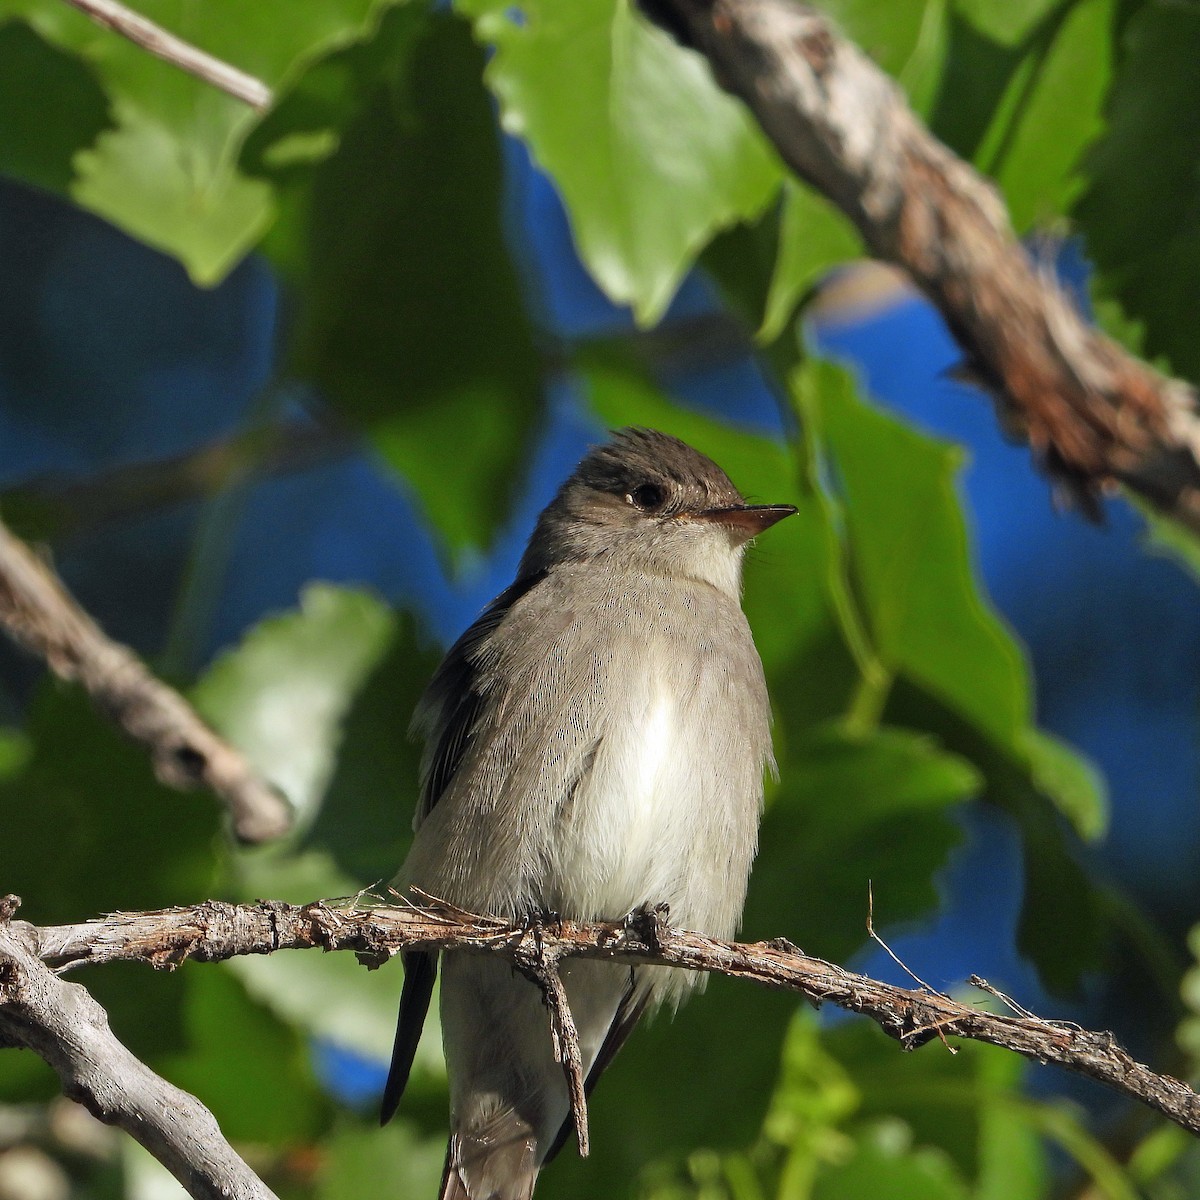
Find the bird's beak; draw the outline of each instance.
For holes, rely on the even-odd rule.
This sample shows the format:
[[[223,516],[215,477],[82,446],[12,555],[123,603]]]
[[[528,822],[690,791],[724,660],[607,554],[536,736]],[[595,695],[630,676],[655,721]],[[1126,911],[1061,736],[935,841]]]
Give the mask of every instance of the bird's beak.
[[[790,505],[740,505],[702,510],[692,514],[693,518],[721,525],[744,540],[754,538],[781,520],[796,513],[797,509]]]

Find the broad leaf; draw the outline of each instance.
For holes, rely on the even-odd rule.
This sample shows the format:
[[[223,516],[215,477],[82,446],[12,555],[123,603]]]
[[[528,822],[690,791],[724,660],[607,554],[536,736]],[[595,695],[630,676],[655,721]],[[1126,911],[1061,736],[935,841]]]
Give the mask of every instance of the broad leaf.
[[[69,192],[75,200],[141,240],[178,258],[199,283],[219,282],[264,232],[273,216],[271,189],[238,173],[236,165],[240,143],[258,117],[252,109],[52,0],[0,0],[0,15],[22,15],[44,38],[84,58],[108,94],[114,124],[76,157]],[[141,0],[138,12],[274,87],[310,57],[363,33],[383,0],[268,0],[250,5],[218,0],[197,6],[182,0]]]
[[[73,156],[94,141],[111,122],[107,96],[87,64],[42,40],[31,28],[20,22],[0,22],[0,111],[5,115],[0,124],[0,173],[49,189],[65,191],[71,182]],[[54,104],[45,104],[47,95],[54,95]]]
[[[1200,103],[1200,8],[1152,0],[1142,5],[1127,25],[1121,58],[1107,110],[1108,130],[1085,160],[1089,187],[1076,209],[1089,254],[1099,270],[1096,286],[1102,295],[1118,298],[1128,317],[1142,324],[1145,353],[1167,358],[1175,371],[1200,380],[1200,345],[1195,336],[1194,313],[1200,303],[1200,205],[1195,163],[1200,159],[1200,124],[1192,118]]]
[[[744,109],[716,86],[704,61],[636,14],[630,0],[520,0],[459,0],[459,8],[475,19],[477,35],[495,49],[486,78],[499,99],[504,129],[528,142],[537,162],[554,180],[566,204],[580,255],[601,287],[616,302],[631,305],[640,324],[651,325],[661,316],[697,254],[718,229],[759,214],[779,186],[780,168]]]
[[[945,75],[931,120],[934,130],[1000,186],[1016,229],[1023,232],[1039,220],[1057,219],[1074,200],[1083,186],[1079,168],[1082,152],[1101,130],[1101,109],[1109,83],[1113,0],[1084,0],[1080,3],[1057,6],[1018,38],[995,34],[991,24],[981,28],[959,12],[951,13]]]
[[[311,819],[332,774],[341,737],[341,723],[359,687],[383,653],[391,633],[392,618],[382,603],[367,593],[311,584],[302,594],[298,611],[263,620],[238,646],[218,659],[192,693],[198,709],[248,757],[262,773],[283,789],[303,820]]]
[[[373,39],[330,55],[298,79],[247,143],[245,169],[274,183],[283,210],[266,248],[298,292],[298,327],[291,355],[294,372],[319,384],[325,397],[369,434],[375,448],[418,491],[428,520],[457,548],[481,546],[502,519],[519,480],[523,452],[540,404],[541,368],[501,224],[502,163],[492,107],[481,81],[484,59],[463,22],[411,6],[387,13]]]

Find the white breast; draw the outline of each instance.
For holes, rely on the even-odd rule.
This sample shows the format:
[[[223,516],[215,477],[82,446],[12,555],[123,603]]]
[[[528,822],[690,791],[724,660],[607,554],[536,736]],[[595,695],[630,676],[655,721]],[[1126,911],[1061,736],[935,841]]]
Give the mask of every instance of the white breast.
[[[641,904],[677,901],[681,876],[697,829],[696,812],[703,799],[689,783],[688,749],[681,734],[682,716],[677,700],[662,688],[652,691],[643,704],[631,705],[622,719],[613,723],[598,750],[589,776],[579,786],[560,827],[554,875],[554,906],[563,912],[588,918],[617,918]]]

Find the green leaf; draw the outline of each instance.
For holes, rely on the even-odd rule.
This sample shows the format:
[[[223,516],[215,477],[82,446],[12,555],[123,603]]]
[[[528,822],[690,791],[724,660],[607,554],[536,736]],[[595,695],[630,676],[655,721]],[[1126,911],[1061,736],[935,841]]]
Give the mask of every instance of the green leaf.
[[[956,0],[956,8],[964,16],[984,35],[995,42],[1004,45],[1016,45],[1029,38],[1038,24],[1063,7],[1062,0]]]
[[[391,646],[357,694],[345,718],[336,767],[325,798],[304,843],[331,856],[336,865],[360,886],[372,886],[389,881],[403,862],[411,840],[412,818],[416,808],[420,747],[408,734],[408,726],[419,698],[437,665],[439,654],[435,647],[419,644],[413,621],[405,620],[391,639]]]
[[[759,855],[752,877],[744,924],[749,938],[785,935],[811,953],[841,962],[864,942],[869,890],[876,896],[875,924],[880,928],[915,917],[935,906],[939,898],[932,878],[962,836],[948,809],[979,791],[980,775],[966,761],[940,751],[930,739],[905,731],[885,730],[863,737],[827,726],[790,745],[777,792],[762,823]]]
[[[345,1123],[324,1143],[321,1164],[317,1175],[315,1200],[361,1200],[366,1196],[431,1197],[437,1193],[445,1154],[444,1138],[422,1138],[412,1127],[398,1119],[381,1130]]]
[[[1022,739],[1033,784],[1045,795],[1053,797],[1059,810],[1070,822],[1078,836],[1086,840],[1097,841],[1105,834],[1108,824],[1108,811],[1106,782],[1094,764],[1053,736],[1035,729],[1028,729]]]
[[[71,182],[73,157],[83,148],[92,143],[111,122],[107,97],[89,68],[74,57],[48,44],[24,23],[0,23],[0,112],[5,113],[0,125],[0,173],[46,188],[64,192]],[[46,96],[54,96],[54,104],[46,104]]]
[[[230,961],[229,967],[253,997],[282,1019],[314,1036],[326,1038],[365,1057],[385,1062],[391,1050],[403,974],[399,962],[370,972],[349,953],[321,953],[317,951],[298,951],[262,956],[246,956]],[[246,898],[264,895],[298,904],[318,898],[334,899],[356,894],[356,885],[338,872],[328,856],[314,851],[295,858],[264,850],[242,855],[238,867],[237,892]],[[442,1073],[437,1019],[431,1015],[422,1045],[421,1062],[426,1073]]]
[[[1022,1084],[1027,1074],[1027,1063],[1007,1051],[957,1039],[951,1056],[939,1040],[931,1042],[914,1055],[906,1055],[871,1022],[855,1021],[842,1024],[827,1034],[826,1047],[858,1087],[862,1099],[854,1118],[865,1132],[899,1127],[913,1146],[935,1148],[951,1160],[963,1178],[975,1181],[979,1193],[1027,1197],[1041,1195],[1040,1187],[997,1192],[1002,1180],[1040,1180],[1045,1166],[1036,1132],[1022,1098]],[[1007,1146],[1015,1156],[1010,1164],[997,1161],[1000,1147]]]
[[[263,1005],[253,1001],[225,965],[208,964],[187,970],[187,988],[183,1011],[186,1049],[167,1057],[160,1068],[175,1084],[197,1095],[214,1113],[226,1137],[237,1140],[279,1143],[306,1140],[319,1130],[328,1105],[312,1072],[306,1041]]]
[[[1197,203],[1196,163],[1200,158],[1200,124],[1192,119],[1200,99],[1200,8],[1152,0],[1140,6],[1127,25],[1119,65],[1107,108],[1108,129],[1085,160],[1088,190],[1075,209],[1091,258],[1099,270],[1095,285],[1101,296],[1117,298],[1128,317],[1143,324],[1145,353],[1166,357],[1174,371],[1200,380],[1200,350],[1191,316],[1200,304],[1200,207]]]
[[[300,77],[246,144],[244,168],[273,182],[283,211],[266,248],[297,289],[299,327],[292,353],[293,371],[316,382],[336,408],[368,432],[376,449],[417,491],[429,520],[456,548],[482,545],[504,515],[519,480],[527,441],[541,405],[541,364],[501,225],[502,160],[492,105],[481,81],[485,58],[463,22],[410,5],[387,13],[372,40],[332,54]],[[452,456],[430,453],[432,446],[454,447]]]
[[[947,69],[932,121],[935,131],[998,183],[1002,191],[1015,227],[1023,232],[1036,222],[1060,216],[1076,198],[1082,187],[1079,165],[1082,153],[1102,129],[1101,110],[1111,75],[1113,0],[1082,0],[1078,3],[1056,6],[1021,38],[993,34],[991,22],[981,29],[957,13],[951,15]]]
[[[238,173],[236,165],[241,142],[258,118],[247,106],[51,0],[0,0],[0,15],[22,15],[45,38],[90,63],[109,96],[115,127],[104,132],[75,157],[71,197],[137,238],[179,259],[198,283],[216,284],[261,236],[273,216],[271,189]],[[385,0],[267,0],[247,6],[232,0],[214,0],[198,6],[183,0],[142,0],[138,12],[273,87],[314,55],[362,34]]]
[[[0,876],[5,890],[24,896],[23,917],[38,924],[75,922],[103,912],[160,908],[193,903],[211,893],[215,875],[215,845],[221,822],[216,800],[202,793],[183,795],[157,783],[144,750],[125,740],[115,727],[97,714],[80,690],[47,680],[36,693],[24,731],[30,749],[25,766],[0,780],[0,808],[5,814],[5,835],[0,840]]]
[[[946,25],[949,0],[827,0],[820,9],[833,19],[845,35],[899,82],[910,105],[921,115],[927,112],[941,74],[946,53]]]
[[[392,631],[393,618],[381,601],[366,593],[314,583],[303,590],[298,611],[262,620],[237,646],[220,657],[193,690],[193,700],[200,712],[240,749],[260,771],[284,790],[303,821],[311,818],[333,772],[341,734],[341,723],[359,687],[383,654]]]
[[[904,1151],[904,1147],[891,1146],[883,1139],[879,1144],[861,1143],[849,1162],[827,1169],[821,1173],[811,1194],[814,1200],[860,1200],[868,1195],[874,1200],[971,1200],[969,1192],[944,1156],[929,1150]]]
[[[838,524],[844,538],[843,557],[829,556],[830,590],[837,595],[839,572],[845,576],[839,610],[862,677],[847,714],[852,729],[871,729],[880,719],[933,734],[944,747],[970,760],[985,775],[987,796],[1013,813],[1022,827],[1026,854],[1026,893],[1019,935],[1021,948],[1032,956],[1050,987],[1071,991],[1084,970],[1097,964],[1104,942],[1103,908],[1064,844],[1064,834],[1047,800],[1086,835],[1096,836],[1105,826],[1105,803],[1096,774],[1059,744],[1034,731],[1029,680],[1021,651],[978,591],[954,481],[960,453],[921,434],[859,400],[848,375],[826,364],[812,363],[794,378],[793,389],[804,425],[840,501]],[[1061,945],[1060,913],[1071,904],[1075,932],[1069,950]]]
[[[1172,561],[1196,580],[1200,582],[1200,538],[1178,522],[1162,515],[1150,508],[1149,504],[1134,502],[1146,522],[1143,546],[1149,553],[1160,555]]]
[[[1200,964],[1200,925],[1193,927],[1188,936],[1188,944],[1193,963],[1184,977],[1181,989],[1182,999],[1190,1014],[1180,1025],[1179,1034],[1179,1044],[1190,1057],[1193,1064],[1200,1063]]]
[[[784,188],[778,259],[772,276],[763,319],[757,338],[763,342],[773,341],[783,331],[797,304],[820,280],[827,271],[862,253],[861,240],[848,219],[829,203],[804,185],[788,181]]]
[[[887,672],[906,674],[1002,744],[1010,744],[1029,723],[1028,675],[1022,653],[977,590],[954,479],[961,464],[961,451],[927,437],[860,400],[847,373],[821,363],[807,370],[795,383],[798,393],[813,388],[819,397],[821,436],[834,464],[854,574],[874,650]]]
[[[16,774],[25,768],[29,761],[32,751],[29,741],[19,730],[0,728],[0,780]]]
[[[742,107],[718,88],[703,60],[636,15],[629,0],[519,0],[459,0],[459,8],[475,19],[477,35],[495,49],[486,78],[499,99],[504,129],[528,142],[536,160],[554,180],[566,204],[580,255],[601,287],[615,302],[630,304],[639,323],[650,326],[661,316],[697,254],[717,230],[761,213],[780,183],[780,166]]]
[[[0,839],[0,873],[4,889],[23,896],[22,918],[38,924],[72,923],[107,912],[149,910],[194,903],[214,893],[222,818],[215,799],[202,793],[182,795],[157,784],[144,749],[129,742],[94,710],[80,690],[47,679],[34,696],[23,732],[28,744],[11,773],[0,778],[0,808],[4,813],[4,837]],[[182,974],[152,976],[142,964],[114,963],[88,977],[87,986],[109,1013],[114,1030],[136,1055],[152,1063],[180,1046],[186,989]],[[45,1076],[17,1063],[3,1071],[17,1089],[40,1086]]]
[[[1016,230],[1023,232],[1036,223],[1063,216],[1085,186],[1080,168],[1083,152],[1102,131],[1102,108],[1110,84],[1114,0],[1083,0],[1062,9],[1062,19],[1049,21],[1045,35],[1028,54],[1011,110],[999,113],[982,152],[981,166],[1001,188]]]

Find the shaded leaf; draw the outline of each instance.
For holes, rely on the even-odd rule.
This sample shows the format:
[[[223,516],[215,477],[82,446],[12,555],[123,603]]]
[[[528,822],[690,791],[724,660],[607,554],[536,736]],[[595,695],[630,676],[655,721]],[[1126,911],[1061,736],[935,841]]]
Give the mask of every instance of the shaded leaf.
[[[457,548],[482,545],[503,516],[518,481],[525,444],[540,406],[541,368],[501,224],[502,163],[492,107],[481,81],[484,59],[463,23],[412,5],[388,12],[372,40],[332,54],[300,77],[246,145],[245,169],[274,183],[283,210],[266,248],[297,289],[299,326],[292,352],[293,370],[319,384],[326,398],[368,433],[375,448],[417,490],[429,521]]]
[[[73,157],[91,143],[111,122],[108,99],[91,70],[76,58],[50,45],[22,22],[3,23],[0,16],[0,111],[5,115],[0,124],[0,173],[49,189],[65,192],[71,180]],[[46,104],[46,96],[54,96],[54,104]]]
[[[412,620],[405,620],[392,637],[392,644],[357,695],[344,721],[342,744],[325,800],[306,838],[306,844],[330,854],[340,869],[362,886],[386,884],[398,870],[408,851],[418,788],[420,746],[408,735],[409,724],[419,697],[437,665],[439,655],[432,647],[419,645]]]
[[[47,680],[35,696],[24,731],[31,749],[24,767],[0,780],[0,807],[5,815],[5,835],[0,840],[0,873],[5,889],[24,896],[23,918],[39,924],[75,922],[104,912],[158,908],[190,903],[212,892],[220,818],[217,801],[201,793],[182,795],[157,783],[144,750],[126,741],[111,724],[96,714],[80,690]]]
[[[241,984],[220,964],[188,969],[182,1021],[187,1048],[166,1058],[160,1068],[171,1081],[198,1096],[213,1111],[226,1137],[237,1140],[278,1143],[301,1142],[319,1131],[328,1106],[312,1072],[307,1046],[295,1029],[281,1022],[268,1008],[250,999]]]
[[[1099,271],[1095,284],[1100,294],[1118,299],[1128,317],[1143,325],[1145,353],[1165,356],[1175,371],[1200,380],[1200,350],[1192,317],[1200,301],[1200,190],[1195,169],[1200,156],[1200,123],[1191,118],[1200,104],[1200,8],[1154,1],[1141,5],[1126,26],[1121,57],[1107,108],[1108,129],[1085,160],[1088,189],[1075,208],[1089,254]]]
[[[423,1139],[412,1127],[401,1120],[395,1120],[382,1130],[344,1123],[325,1144],[323,1160],[317,1176],[315,1194],[317,1200],[357,1200],[374,1195],[397,1197],[431,1197],[437,1193],[445,1151],[444,1138]]]
[[[745,925],[748,938],[785,935],[812,954],[842,962],[865,941],[869,887],[879,899],[874,921],[879,928],[916,917],[938,903],[933,877],[962,835],[947,810],[978,791],[979,776],[966,761],[942,752],[926,737],[888,729],[863,738],[829,727],[789,746],[779,787],[763,820],[759,853],[748,897]]]

